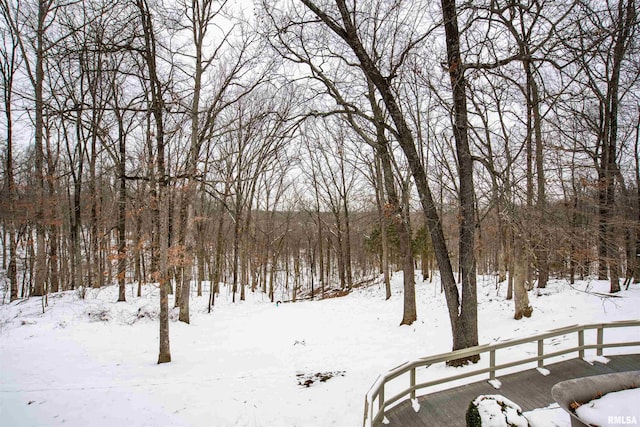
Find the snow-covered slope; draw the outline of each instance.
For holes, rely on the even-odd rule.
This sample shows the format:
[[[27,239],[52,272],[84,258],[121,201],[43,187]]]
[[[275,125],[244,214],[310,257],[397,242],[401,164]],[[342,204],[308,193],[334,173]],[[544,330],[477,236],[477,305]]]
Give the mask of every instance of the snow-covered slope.
[[[172,363],[156,365],[158,346],[158,296],[155,287],[146,287],[142,298],[133,297],[133,287],[128,288],[127,303],[116,303],[116,287],[88,291],[84,301],[73,291],[50,296],[43,315],[42,299],[34,298],[0,306],[0,424],[10,426],[354,426],[362,423],[364,395],[380,373],[411,359],[451,350],[451,335],[444,297],[436,283],[417,282],[418,321],[412,326],[397,326],[402,318],[401,275],[393,279],[393,299],[384,302],[384,290],[379,286],[357,289],[348,297],[274,305],[258,293],[248,293],[247,301],[232,304],[226,287],[211,314],[206,313],[207,296],[192,298],[190,326],[173,320],[170,327]],[[582,282],[572,287],[562,281],[552,281],[540,296],[533,290],[529,296],[534,309],[533,318],[514,321],[512,302],[504,300],[504,285],[498,290],[492,280],[479,278],[479,316],[480,344],[529,335],[567,325],[640,318],[640,287],[635,285],[615,298],[605,298],[588,291],[606,293],[607,283],[594,281]]]

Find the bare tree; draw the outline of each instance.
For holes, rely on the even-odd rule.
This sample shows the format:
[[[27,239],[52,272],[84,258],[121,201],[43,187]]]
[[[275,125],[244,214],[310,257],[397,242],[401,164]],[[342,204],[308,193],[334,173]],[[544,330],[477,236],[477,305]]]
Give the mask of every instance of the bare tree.
[[[127,144],[128,136],[133,126],[135,115],[130,113],[128,118],[127,110],[131,110],[136,103],[135,99],[126,99],[124,86],[127,79],[112,76],[111,81],[111,105],[117,126],[117,153],[110,153],[114,158],[116,166],[116,179],[118,184],[117,211],[117,262],[118,302],[126,301],[126,278],[129,253],[127,241],[127,180]],[[126,72],[130,65],[124,62],[122,52],[119,59],[115,58],[110,62],[115,72]]]
[[[598,202],[599,218],[598,241],[599,263],[599,278],[607,278],[607,265],[611,292],[618,292],[620,288],[620,257],[618,245],[616,241],[617,229],[614,218],[615,212],[615,203],[616,181],[619,174],[618,158],[621,145],[618,120],[619,108],[626,93],[623,66],[628,59],[628,53],[637,30],[636,5],[634,0],[622,1],[605,5],[588,3],[581,4],[581,13],[577,14],[572,27],[578,32],[578,37],[565,39],[565,45],[569,53],[575,57],[578,64],[579,83],[597,104],[597,111],[584,110],[581,116],[595,134],[595,146],[587,149],[595,164],[598,176]]]
[[[467,124],[463,109],[457,112],[454,131],[458,138],[458,156],[463,175],[464,187],[461,191],[461,237],[464,262],[462,298],[459,294],[449,256],[440,219],[415,142],[414,135],[408,123],[392,83],[404,61],[414,48],[423,41],[429,33],[415,34],[398,23],[400,28],[409,33],[407,37],[399,37],[392,39],[399,44],[392,51],[391,65],[384,71],[377,55],[380,51],[376,50],[375,39],[363,41],[358,12],[350,8],[344,0],[335,0],[335,6],[322,7],[312,0],[301,0],[312,17],[298,12],[298,16],[286,18],[287,33],[297,27],[301,32],[326,29],[345,45],[351,58],[345,60],[349,65],[357,60],[357,67],[372,84],[386,109],[393,125],[393,133],[406,157],[417,188],[432,240],[446,295],[453,335],[453,349],[477,345],[477,314],[475,280],[475,260],[473,251],[474,237],[472,162],[466,137]],[[455,76],[454,85],[458,104],[466,103],[466,98],[460,96],[462,89],[459,83],[464,81],[461,64],[456,57],[456,51],[452,48],[449,67]],[[393,9],[390,14],[400,20],[411,14],[398,14],[403,2],[388,5]],[[457,25],[454,21],[455,8],[446,12],[452,19],[444,19],[448,26]],[[297,43],[305,36],[296,34],[288,37],[291,43]],[[373,24],[379,20],[373,19],[367,22]],[[277,18],[273,21],[280,23],[281,19]],[[380,8],[372,10],[382,13]],[[366,48],[373,43],[372,50]],[[461,360],[453,363],[466,363]],[[313,24],[318,21],[320,26]]]
[[[34,91],[34,143],[35,151],[34,172],[37,196],[35,218],[36,225],[35,272],[33,292],[33,296],[44,296],[46,292],[47,269],[46,250],[45,203],[44,138],[44,122],[45,102],[44,97],[45,65],[49,48],[46,34],[52,23],[51,15],[59,6],[52,0],[38,0],[34,5],[19,3],[12,3],[2,0],[2,6],[4,17],[16,38],[25,67],[26,72]],[[27,37],[26,30],[32,31],[32,37]],[[32,10],[29,6],[33,6],[36,10]]]
[[[152,12],[146,0],[136,0],[135,4],[140,19],[143,41],[141,52],[143,57],[148,75],[150,111],[153,117],[155,126],[156,172],[154,179],[155,200],[152,201],[155,227],[153,241],[153,253],[155,269],[153,273],[154,279],[158,281],[160,290],[160,331],[158,364],[170,362],[171,360],[169,337],[168,308],[168,289],[169,285],[168,264],[168,228],[169,224],[167,195],[168,189],[168,178],[165,165],[165,132],[164,125],[165,103],[162,82],[160,78],[157,63],[157,45]]]
[[[2,60],[0,66],[0,73],[2,80],[4,114],[6,122],[6,148],[5,171],[5,183],[8,194],[8,217],[6,221],[9,231],[9,261],[7,270],[10,284],[10,301],[15,301],[18,297],[17,260],[16,206],[17,200],[16,184],[14,174],[13,121],[12,113],[14,81],[20,62],[18,55],[18,40],[16,35],[10,28],[11,17],[10,11],[6,9],[8,5],[3,1],[0,5],[1,18],[7,27],[0,29],[0,56]]]
[[[460,261],[462,273],[462,308],[469,310],[467,315],[460,318],[460,327],[457,332],[464,335],[468,345],[477,345],[477,296],[476,289],[475,242],[474,194],[473,175],[473,161],[469,147],[468,132],[467,102],[465,73],[460,52],[460,38],[455,0],[442,0],[442,6],[448,59],[447,64],[452,87],[454,112],[453,127],[453,132],[456,143],[456,148],[460,186],[459,190],[460,206]]]
[[[390,145],[386,135],[385,122],[382,109],[378,105],[376,101],[373,86],[369,84],[369,97],[373,115],[376,133],[374,147],[380,160],[383,176],[384,185],[388,198],[386,206],[385,215],[389,215],[397,230],[400,248],[402,252],[402,262],[404,289],[404,310],[401,324],[411,325],[417,318],[415,295],[415,278],[413,248],[409,220],[408,209],[405,210],[403,202],[397,193],[392,164],[392,157],[390,151]]]
[[[640,282],[640,105],[637,112],[638,116],[636,126],[634,149],[635,178],[636,194],[636,201],[635,199],[636,211],[635,219],[636,221],[634,234],[632,226],[630,239],[634,240],[633,244],[629,244],[629,248],[627,262],[631,264],[628,267],[626,288],[628,289],[629,285],[631,282],[631,278],[635,278],[635,282]]]
[[[182,224],[185,256],[187,258],[184,274],[186,281],[182,286],[182,293],[180,297],[180,320],[189,324],[189,307],[192,272],[192,266],[195,250],[195,210],[194,205],[198,175],[198,166],[203,140],[200,128],[200,107],[203,75],[215,59],[220,46],[213,50],[214,54],[210,57],[205,57],[203,49],[206,39],[208,30],[213,20],[221,11],[227,1],[220,2],[211,0],[192,0],[191,2],[183,4],[190,27],[193,45],[195,52],[194,59],[193,92],[190,111],[191,137],[186,167],[186,190],[183,195],[181,208],[183,212],[184,224]]]

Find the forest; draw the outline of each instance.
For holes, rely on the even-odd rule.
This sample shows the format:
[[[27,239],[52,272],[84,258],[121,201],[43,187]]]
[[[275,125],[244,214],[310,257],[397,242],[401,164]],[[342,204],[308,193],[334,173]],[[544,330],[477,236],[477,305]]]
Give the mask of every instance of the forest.
[[[49,295],[73,289],[82,298],[87,290],[118,285],[120,302],[126,300],[126,284],[157,284],[160,291],[160,363],[169,362],[169,295],[182,322],[189,323],[191,298],[207,294],[212,311],[222,282],[230,287],[233,301],[243,301],[247,292],[262,292],[273,302],[332,298],[379,280],[391,298],[390,278],[395,271],[403,271],[403,325],[416,322],[415,272],[438,282],[446,298],[454,350],[478,344],[476,279],[480,273],[506,283],[516,319],[533,315],[527,291],[544,289],[550,278],[609,280],[611,294],[640,279],[640,49],[638,6],[634,0],[482,0],[469,2],[412,0],[0,0],[1,155],[2,303],[41,296],[44,310]]]

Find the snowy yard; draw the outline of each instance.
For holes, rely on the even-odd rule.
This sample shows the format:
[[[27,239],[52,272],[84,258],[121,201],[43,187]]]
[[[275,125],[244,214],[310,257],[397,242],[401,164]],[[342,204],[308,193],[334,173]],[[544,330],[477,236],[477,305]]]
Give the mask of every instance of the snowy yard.
[[[384,289],[377,286],[359,289],[344,298],[273,305],[261,294],[247,294],[247,301],[233,304],[225,286],[211,314],[206,313],[207,296],[193,297],[190,326],[173,320],[170,325],[172,363],[156,365],[158,350],[158,290],[147,286],[142,298],[133,298],[132,287],[128,287],[127,303],[116,303],[117,287],[88,291],[84,301],[73,291],[50,296],[43,315],[41,298],[0,305],[0,418],[5,426],[332,426],[356,426],[362,423],[364,396],[379,374],[408,360],[451,350],[450,330],[444,297],[435,283],[417,282],[418,321],[412,326],[398,326],[402,316],[401,275],[395,275],[393,299],[384,302]],[[607,293],[608,282],[581,282],[573,287],[562,281],[552,281],[542,294],[530,292],[533,318],[513,321],[513,302],[504,300],[505,286],[497,292],[494,281],[478,279],[480,344],[522,337],[568,325],[640,318],[640,287],[635,285],[615,298],[607,298],[584,291]]]

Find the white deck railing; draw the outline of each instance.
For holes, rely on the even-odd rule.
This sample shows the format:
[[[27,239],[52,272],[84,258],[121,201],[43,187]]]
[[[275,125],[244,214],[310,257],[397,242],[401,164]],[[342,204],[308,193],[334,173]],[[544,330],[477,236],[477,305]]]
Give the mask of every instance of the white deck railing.
[[[423,358],[403,364],[378,377],[378,378],[365,396],[363,427],[373,426],[384,419],[385,411],[406,398],[416,399],[416,391],[430,387],[482,374],[489,373],[489,380],[495,380],[497,371],[530,363],[537,362],[538,368],[544,368],[544,360],[571,353],[577,353],[577,357],[585,358],[585,350],[595,349],[598,356],[602,356],[605,348],[640,346],[640,331],[625,336],[633,339],[628,341],[605,342],[604,332],[606,329],[635,327],[640,329],[640,320],[629,320],[616,322],[568,326],[533,336],[489,345],[483,345]],[[489,353],[489,366],[437,379],[416,384],[416,370],[420,368],[485,353]],[[496,365],[496,351],[533,342],[537,342],[537,356],[523,358]],[[577,345],[548,353],[544,353],[544,340],[577,333]],[[404,375],[408,376],[409,387],[389,398],[385,398],[385,386],[391,381]],[[585,334],[586,330],[596,330],[595,343],[585,344]]]

